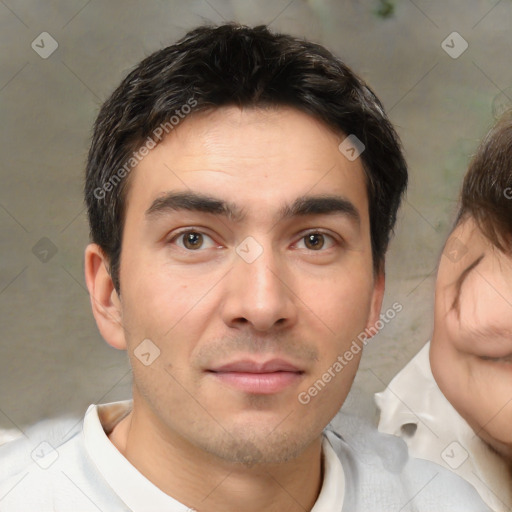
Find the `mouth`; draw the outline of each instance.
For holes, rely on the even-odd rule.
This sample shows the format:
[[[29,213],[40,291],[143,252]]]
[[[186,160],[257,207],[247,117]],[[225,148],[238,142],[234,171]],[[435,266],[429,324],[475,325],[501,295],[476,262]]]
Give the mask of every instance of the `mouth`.
[[[242,392],[254,394],[274,394],[282,391],[291,386],[296,385],[301,381],[305,372],[301,369],[289,362],[281,359],[275,359],[264,362],[259,362],[247,359],[233,362],[212,368],[207,370],[208,373],[223,383]]]

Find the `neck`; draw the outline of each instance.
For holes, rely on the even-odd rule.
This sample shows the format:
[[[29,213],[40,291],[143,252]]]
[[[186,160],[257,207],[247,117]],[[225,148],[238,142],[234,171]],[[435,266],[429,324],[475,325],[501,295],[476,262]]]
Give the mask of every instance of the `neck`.
[[[109,437],[112,443],[135,468],[161,490],[178,501],[200,512],[233,512],[241,510],[248,512],[265,510],[271,512],[302,512],[311,510],[319,495],[323,479],[321,437],[315,440],[295,459],[278,464],[260,464],[249,467],[224,461],[194,445],[175,433],[162,430],[149,411],[142,414],[134,401],[133,411],[114,427]]]

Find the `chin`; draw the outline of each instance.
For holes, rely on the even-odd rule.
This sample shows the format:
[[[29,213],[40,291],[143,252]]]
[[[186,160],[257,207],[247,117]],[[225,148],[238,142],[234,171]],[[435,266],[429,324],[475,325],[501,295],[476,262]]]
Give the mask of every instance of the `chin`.
[[[502,442],[490,437],[486,434],[480,436],[484,442],[486,442],[493,450],[507,461],[512,469],[512,443],[508,442],[509,443]]]

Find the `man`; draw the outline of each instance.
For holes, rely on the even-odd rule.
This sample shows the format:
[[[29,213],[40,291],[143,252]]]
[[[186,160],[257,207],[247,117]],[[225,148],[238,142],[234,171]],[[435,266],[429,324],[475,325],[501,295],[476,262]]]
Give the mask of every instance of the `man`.
[[[375,95],[343,64],[322,47],[260,28],[227,25],[193,30],[177,43],[150,56],[131,72],[104,105],[97,120],[88,161],[85,190],[92,240],[85,253],[85,273],[94,315],[101,334],[110,345],[128,352],[133,370],[133,402],[91,406],[81,424],[59,441],[45,441],[60,454],[44,477],[39,474],[19,482],[23,468],[10,478],[9,505],[14,507],[38,483],[38,510],[102,509],[112,511],[224,511],[485,510],[468,484],[431,464],[408,460],[401,441],[376,439],[358,451],[334,433],[323,431],[345,400],[358,366],[361,348],[349,350],[362,333],[378,322],[384,288],[384,256],[408,176],[397,136]],[[354,356],[343,365],[337,360],[349,351]],[[377,449],[393,450],[394,458]]]
[[[474,485],[485,502],[495,511],[510,511],[512,505],[512,336],[512,112],[509,112],[490,130],[473,159],[463,184],[460,209],[455,227],[449,237],[440,260],[436,286],[434,329],[432,339],[408,365],[393,380],[386,391],[376,396],[382,412],[379,428],[383,432],[404,436],[412,455],[436,462],[450,469]]]

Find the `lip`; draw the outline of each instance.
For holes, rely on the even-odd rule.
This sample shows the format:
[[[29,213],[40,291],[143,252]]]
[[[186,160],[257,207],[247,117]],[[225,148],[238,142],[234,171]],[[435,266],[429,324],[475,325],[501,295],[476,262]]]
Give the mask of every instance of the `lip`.
[[[293,372],[301,372],[301,369],[289,362],[283,359],[272,359],[265,362],[259,362],[248,359],[243,359],[212,368],[208,371],[219,372],[232,372],[255,373],[270,373],[282,371]]]
[[[211,375],[225,384],[238,390],[243,392],[255,394],[274,394],[280,392],[302,380],[304,371],[286,360],[280,359],[274,359],[264,362],[260,362],[246,359],[228,363],[208,370]]]

